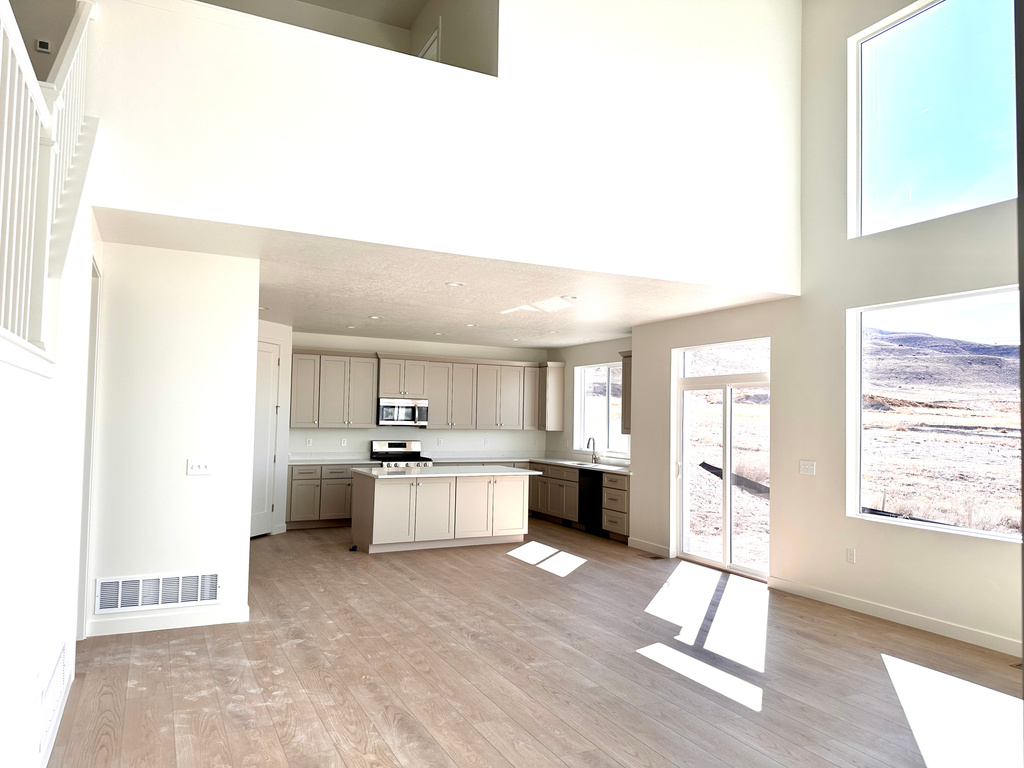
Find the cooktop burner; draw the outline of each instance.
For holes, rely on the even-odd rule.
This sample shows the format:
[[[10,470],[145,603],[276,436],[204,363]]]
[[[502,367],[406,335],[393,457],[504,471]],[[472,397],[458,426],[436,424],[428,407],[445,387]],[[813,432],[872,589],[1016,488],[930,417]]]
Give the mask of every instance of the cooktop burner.
[[[370,459],[375,461],[380,460],[384,468],[421,467],[433,466],[431,459],[421,455],[421,441],[413,440],[409,441],[371,441]]]

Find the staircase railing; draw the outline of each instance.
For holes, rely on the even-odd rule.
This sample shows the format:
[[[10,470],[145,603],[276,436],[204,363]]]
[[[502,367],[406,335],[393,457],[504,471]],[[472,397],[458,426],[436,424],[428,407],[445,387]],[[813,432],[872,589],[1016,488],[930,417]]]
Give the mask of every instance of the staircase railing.
[[[38,82],[9,0],[0,0],[0,346],[0,359],[10,361],[5,349],[18,348],[39,354],[47,351],[50,330],[46,326],[46,296],[51,232],[60,207],[84,121],[85,72],[88,22],[95,4],[90,0],[79,1],[73,22],[55,60],[50,78],[44,83]]]

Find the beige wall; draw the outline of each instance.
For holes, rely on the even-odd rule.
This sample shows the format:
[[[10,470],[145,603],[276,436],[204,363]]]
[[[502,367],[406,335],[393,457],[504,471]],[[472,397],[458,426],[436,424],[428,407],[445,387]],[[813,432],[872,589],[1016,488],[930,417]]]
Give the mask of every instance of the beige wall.
[[[803,294],[798,298],[634,328],[631,533],[634,544],[665,552],[675,550],[676,503],[670,466],[673,452],[671,350],[679,347],[770,335],[772,342],[772,470],[771,585],[1010,652],[1021,652],[1021,545],[846,517],[846,310],[857,306],[1014,284],[1017,280],[1015,203],[1009,202],[868,237],[846,239],[846,38],[901,8],[903,0],[810,0],[804,4],[803,49]],[[799,475],[800,459],[817,461],[817,476]],[[845,548],[857,548],[857,565],[844,562]]]
[[[247,620],[248,547],[253,456],[259,263],[255,260],[107,243],[104,249],[104,288],[101,312],[97,398],[96,475],[89,585],[99,578],[184,572],[219,573],[219,605],[94,615],[90,599],[88,635]],[[212,468],[209,476],[186,476],[186,461],[191,458],[207,459]]]
[[[75,13],[77,0],[9,0],[25,42],[27,49],[38,79],[46,80]],[[36,51],[36,40],[46,40],[50,42],[52,54],[45,54]]]

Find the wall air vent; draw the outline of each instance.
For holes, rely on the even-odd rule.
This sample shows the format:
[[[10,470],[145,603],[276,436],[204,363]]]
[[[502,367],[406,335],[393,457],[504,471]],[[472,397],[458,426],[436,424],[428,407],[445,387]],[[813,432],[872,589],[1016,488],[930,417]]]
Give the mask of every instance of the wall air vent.
[[[194,604],[218,602],[218,574],[174,574],[170,575],[149,575],[102,579],[97,579],[95,613],[103,613],[171,607]]]

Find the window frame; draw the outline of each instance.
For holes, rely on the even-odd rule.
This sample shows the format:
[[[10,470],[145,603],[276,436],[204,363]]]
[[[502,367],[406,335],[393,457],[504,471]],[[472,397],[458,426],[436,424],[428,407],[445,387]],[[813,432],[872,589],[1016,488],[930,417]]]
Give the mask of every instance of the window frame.
[[[574,366],[574,409],[573,432],[573,450],[580,451],[586,451],[591,450],[585,447],[586,437],[583,431],[585,400],[583,389],[585,377],[585,370],[604,366],[610,370],[614,367],[622,368],[622,360],[612,362],[605,362]],[[621,459],[630,459],[630,449],[625,452],[616,451],[609,449],[598,451],[601,455]],[[611,445],[610,434],[611,420],[610,416],[611,398],[606,394],[605,398],[608,415],[607,421],[609,433],[607,437],[607,445]],[[631,449],[630,435],[626,434],[627,446]]]
[[[863,369],[862,362],[863,316],[864,312],[888,308],[932,303],[938,301],[996,293],[1020,289],[1016,284],[998,287],[889,302],[847,309],[846,366],[846,517],[888,525],[1020,544],[1023,536],[943,524],[866,514],[862,512],[861,474],[862,470],[861,438],[862,434]]]
[[[862,151],[863,147],[861,97],[862,82],[861,49],[863,43],[886,32],[904,22],[946,1],[944,0],[917,0],[902,9],[848,38],[847,53],[847,238],[852,239],[864,236],[862,223],[864,183],[862,161]],[[894,227],[869,234],[882,234],[902,227]],[[900,226],[911,226],[922,222],[909,222]],[[993,201],[993,205],[1001,201]]]

